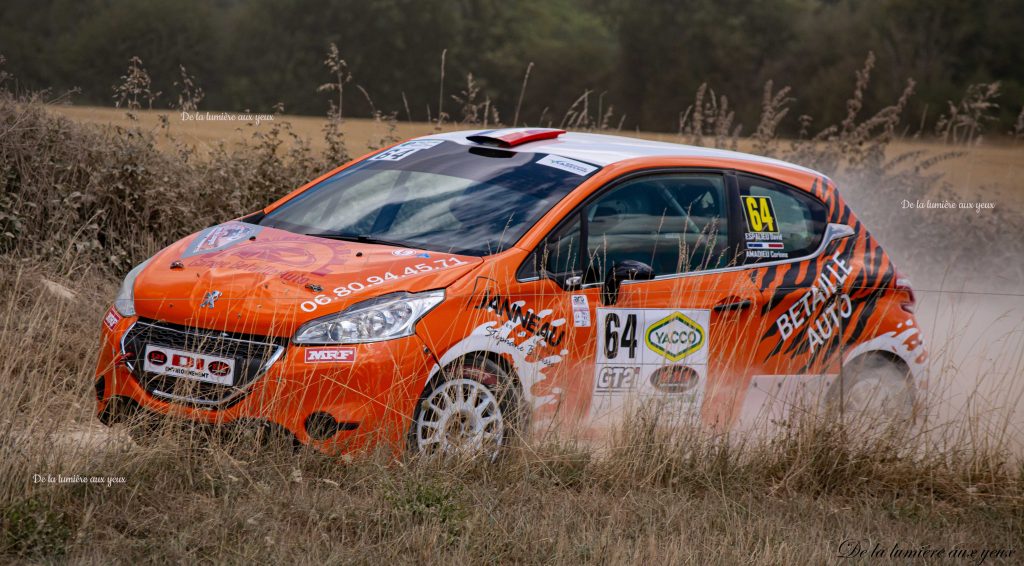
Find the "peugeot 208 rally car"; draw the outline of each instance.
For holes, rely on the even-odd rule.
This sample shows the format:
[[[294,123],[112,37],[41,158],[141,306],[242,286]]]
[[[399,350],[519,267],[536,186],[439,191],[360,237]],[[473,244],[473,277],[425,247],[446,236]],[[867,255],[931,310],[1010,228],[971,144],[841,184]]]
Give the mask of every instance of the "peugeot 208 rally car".
[[[382,443],[431,454],[473,450],[496,454],[516,431],[558,424],[593,435],[614,426],[635,403],[662,402],[673,413],[719,429],[738,428],[769,409],[783,414],[812,391],[822,403],[882,407],[891,414],[912,416],[925,383],[923,343],[913,313],[914,293],[826,176],[792,164],[733,152],[550,129],[508,129],[438,134],[407,141],[348,163],[249,216],[211,227],[171,245],[129,272],[104,322],[96,379],[99,417],[114,423],[130,408],[208,423],[257,422],[291,433],[295,440],[334,454]]]

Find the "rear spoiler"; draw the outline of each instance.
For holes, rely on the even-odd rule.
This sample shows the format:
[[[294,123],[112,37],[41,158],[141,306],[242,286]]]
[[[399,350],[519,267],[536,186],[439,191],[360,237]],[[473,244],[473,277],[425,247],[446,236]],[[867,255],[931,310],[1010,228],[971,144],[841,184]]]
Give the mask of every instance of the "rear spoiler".
[[[480,144],[505,148],[509,148],[530,142],[549,139],[554,139],[567,132],[565,130],[549,128],[509,128],[481,132],[467,137],[469,141]]]

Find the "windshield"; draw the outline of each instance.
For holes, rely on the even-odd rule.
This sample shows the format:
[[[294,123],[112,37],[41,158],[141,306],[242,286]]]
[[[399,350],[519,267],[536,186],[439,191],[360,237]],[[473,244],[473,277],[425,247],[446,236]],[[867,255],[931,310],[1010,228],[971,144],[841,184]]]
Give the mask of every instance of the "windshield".
[[[593,165],[550,155],[465,146],[454,142],[428,139],[406,142],[352,166],[321,182],[266,215],[259,224],[289,231],[326,237],[382,242],[437,251],[473,255],[487,255],[501,251],[514,244],[543,214],[599,168]]]

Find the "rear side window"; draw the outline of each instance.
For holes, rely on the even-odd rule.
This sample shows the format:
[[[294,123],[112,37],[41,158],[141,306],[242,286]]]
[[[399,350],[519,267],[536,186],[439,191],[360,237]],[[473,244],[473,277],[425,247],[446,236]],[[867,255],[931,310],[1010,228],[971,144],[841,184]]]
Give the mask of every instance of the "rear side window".
[[[748,264],[793,259],[809,255],[816,251],[825,232],[827,211],[824,205],[805,193],[784,185],[756,177],[739,176],[740,203],[743,214],[743,222],[741,248],[744,262]]]

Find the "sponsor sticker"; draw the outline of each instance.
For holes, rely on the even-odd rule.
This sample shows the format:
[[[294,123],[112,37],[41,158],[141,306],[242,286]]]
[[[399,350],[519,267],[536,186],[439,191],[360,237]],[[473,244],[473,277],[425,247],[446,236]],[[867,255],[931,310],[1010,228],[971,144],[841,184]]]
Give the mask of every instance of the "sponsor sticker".
[[[650,350],[673,362],[679,361],[701,349],[705,342],[705,330],[699,323],[680,312],[673,312],[668,316],[651,324],[647,329],[645,335],[645,343]]]
[[[598,169],[598,167],[568,158],[552,155],[548,155],[536,162],[539,164],[555,168],[582,176],[588,175]]]
[[[642,374],[642,369],[638,366],[607,366],[599,368],[595,386],[595,395],[604,395],[627,392],[635,388],[639,379]]]
[[[349,347],[335,346],[333,347],[309,348],[305,349],[305,363],[309,364],[326,363],[350,363],[355,362],[356,352],[354,347]]]
[[[629,365],[642,365],[646,375],[658,368],[665,367],[680,362],[697,367],[700,373],[708,358],[708,344],[707,331],[710,319],[710,311],[705,309],[631,309],[597,308],[598,338],[596,362],[598,367]]]
[[[813,353],[840,335],[845,321],[851,317],[853,312],[853,303],[850,296],[844,289],[845,283],[853,272],[848,260],[837,253],[825,262],[813,285],[807,291],[776,319],[775,323],[781,341],[785,341],[794,336],[805,335],[809,350]]]
[[[223,250],[243,240],[254,236],[261,231],[263,227],[237,222],[231,222],[209,228],[200,232],[186,250],[182,257],[186,258],[191,256]]]
[[[121,319],[121,316],[112,305],[108,310],[104,318],[104,323],[108,329],[112,330]]]
[[[417,254],[416,250],[408,249],[400,249],[392,251],[392,255],[399,256],[411,256]]]
[[[594,422],[609,422],[618,418],[633,403],[669,403],[671,414],[687,418],[699,417],[704,397],[708,366],[710,309],[627,309],[598,307],[596,311],[597,343],[593,391],[594,399],[589,412]]]
[[[698,385],[700,377],[698,372],[692,367],[680,365],[670,365],[659,368],[652,373],[650,377],[650,384],[656,389],[662,392],[669,393],[685,393],[692,390]]]
[[[443,142],[445,140],[415,140],[409,141],[394,147],[369,158],[370,161],[399,161],[421,150],[433,147]]]
[[[588,299],[586,295],[572,295],[571,300],[574,326],[579,327],[591,327],[591,319]]]
[[[234,359],[202,354],[151,344],[146,346],[143,363],[143,369],[148,372],[222,385],[233,385]]]
[[[566,320],[563,319],[544,321],[545,313],[535,311],[526,305],[526,301],[514,301],[509,298],[498,293],[491,294],[491,290],[485,290],[477,303],[473,305],[473,309],[491,312],[500,319],[507,320],[510,324],[522,326],[524,332],[542,339],[545,345],[551,347],[559,347],[566,333],[562,326]]]

